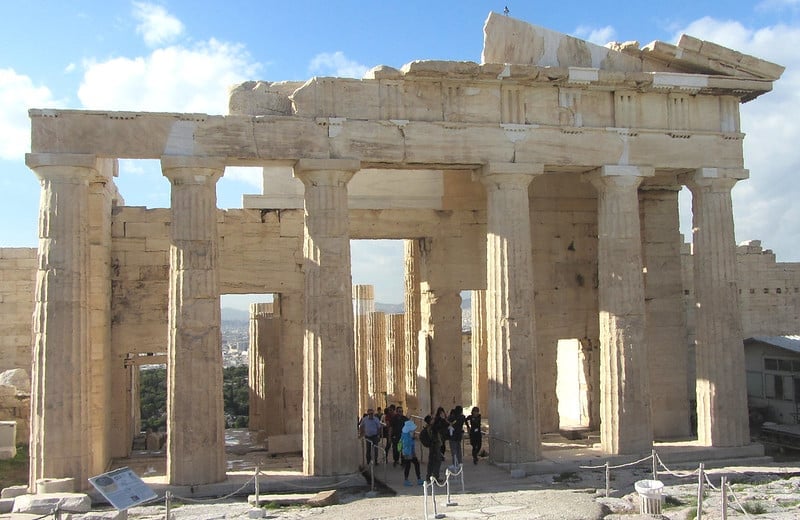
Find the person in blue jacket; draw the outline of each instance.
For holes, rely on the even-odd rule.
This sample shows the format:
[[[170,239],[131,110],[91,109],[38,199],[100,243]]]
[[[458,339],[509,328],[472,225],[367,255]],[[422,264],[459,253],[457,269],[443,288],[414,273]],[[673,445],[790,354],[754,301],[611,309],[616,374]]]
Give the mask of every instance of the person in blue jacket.
[[[416,454],[415,435],[416,425],[413,420],[409,419],[404,423],[400,440],[402,447],[401,451],[404,474],[404,486],[411,486],[412,484],[408,479],[411,465],[413,462],[417,479],[419,485],[424,484],[420,476],[420,468],[419,461]]]

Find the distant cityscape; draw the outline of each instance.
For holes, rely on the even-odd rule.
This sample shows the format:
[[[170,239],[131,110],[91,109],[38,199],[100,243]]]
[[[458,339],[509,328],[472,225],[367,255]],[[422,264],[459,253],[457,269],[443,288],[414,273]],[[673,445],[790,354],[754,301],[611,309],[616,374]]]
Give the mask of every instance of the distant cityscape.
[[[222,344],[223,366],[227,367],[249,365],[249,312],[241,309],[222,307],[221,312],[221,328]],[[465,299],[462,305],[462,330],[467,331],[471,330],[471,309],[469,299]],[[377,311],[389,313],[401,313],[405,310],[403,304],[388,304],[376,303],[375,307]]]

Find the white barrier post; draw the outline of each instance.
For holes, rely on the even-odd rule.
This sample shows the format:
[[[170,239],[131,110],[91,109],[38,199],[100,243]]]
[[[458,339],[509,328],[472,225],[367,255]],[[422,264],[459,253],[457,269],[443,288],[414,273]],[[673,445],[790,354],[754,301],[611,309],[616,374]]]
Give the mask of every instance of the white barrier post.
[[[721,477],[722,501],[722,520],[727,520],[727,504],[728,498],[727,499],[726,479],[726,475]]]
[[[428,483],[423,481],[424,508],[424,518],[427,520],[428,518]]]
[[[437,519],[445,518],[445,514],[437,512],[437,507],[435,493],[435,485],[439,485],[435,477],[431,475],[431,495],[433,504],[434,514],[434,518]]]
[[[605,496],[608,497],[610,496],[610,465],[609,461],[606,461],[605,466],[605,479],[606,483],[605,490]]]
[[[698,476],[698,485],[697,506],[697,510],[696,517],[698,520],[702,518],[702,511],[704,488],[704,463],[701,462],[699,465]]]
[[[657,456],[655,449],[652,449],[651,453],[652,459],[652,479],[654,480],[658,480]]]

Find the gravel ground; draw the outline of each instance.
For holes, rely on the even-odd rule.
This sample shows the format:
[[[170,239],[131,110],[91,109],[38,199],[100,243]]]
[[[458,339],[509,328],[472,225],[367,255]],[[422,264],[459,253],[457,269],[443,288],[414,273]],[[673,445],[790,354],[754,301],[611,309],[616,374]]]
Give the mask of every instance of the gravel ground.
[[[479,519],[544,519],[574,520],[655,518],[639,514],[640,498],[634,490],[635,481],[652,478],[645,469],[621,469],[613,472],[610,497],[605,497],[605,471],[590,470],[580,473],[537,475],[488,483],[474,482],[474,487],[484,490],[460,493],[460,485],[454,485],[449,506],[443,489],[436,490],[436,512],[448,518]],[[707,471],[708,480],[716,489],[706,486],[703,511],[705,519],[723,519],[720,479],[723,475],[728,479],[729,487],[727,518],[800,519],[800,467],[786,464],[772,464],[754,467],[732,466]],[[401,495],[388,486],[375,493],[366,488],[353,488],[338,493],[339,504],[321,507],[301,505],[278,506],[273,504],[264,509],[264,518],[281,519],[323,518],[355,520],[360,519],[413,519],[426,518],[426,502],[421,486],[401,489]],[[654,517],[674,520],[695,518],[697,503],[697,473],[683,478],[661,473],[658,478],[664,483],[662,515]],[[186,504],[173,506],[171,519],[203,519],[247,518],[252,508],[243,497],[235,501],[216,502],[212,504]],[[165,518],[165,506],[136,507],[130,510],[129,518],[152,520]],[[434,518],[434,502],[430,495],[427,499],[427,518]],[[683,470],[674,474],[690,474],[692,470]],[[742,504],[748,513],[742,513],[738,504]],[[497,490],[498,485],[509,489]]]

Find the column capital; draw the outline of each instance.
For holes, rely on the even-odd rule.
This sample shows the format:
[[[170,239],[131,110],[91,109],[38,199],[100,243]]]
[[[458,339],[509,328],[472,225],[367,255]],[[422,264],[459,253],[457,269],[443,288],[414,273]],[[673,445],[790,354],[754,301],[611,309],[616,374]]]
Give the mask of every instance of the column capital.
[[[599,191],[612,186],[622,187],[627,186],[637,189],[645,177],[650,177],[654,176],[654,167],[650,166],[622,165],[604,165],[584,174],[584,178],[589,180],[595,187]]]
[[[710,188],[718,190],[730,190],[740,180],[749,179],[749,169],[727,168],[703,167],[696,169],[681,176],[681,180],[692,190],[700,188]]]
[[[162,174],[169,179],[172,184],[205,184],[210,180],[215,183],[224,173],[225,167],[224,159],[220,157],[196,156],[162,156],[161,160]]]
[[[98,173],[97,156],[93,154],[44,153],[27,153],[25,157],[26,164],[37,176],[41,180],[59,180],[63,182],[87,182]]]
[[[487,188],[494,187],[498,189],[507,188],[526,188],[535,177],[544,173],[544,165],[540,163],[516,163],[492,162],[484,165],[480,170],[476,172],[480,180]]]
[[[357,159],[316,159],[304,158],[297,161],[293,168],[294,176],[298,178],[305,184],[311,182],[313,176],[313,181],[316,185],[323,184],[335,185],[341,182],[348,183],[354,174],[361,169],[361,161]]]

